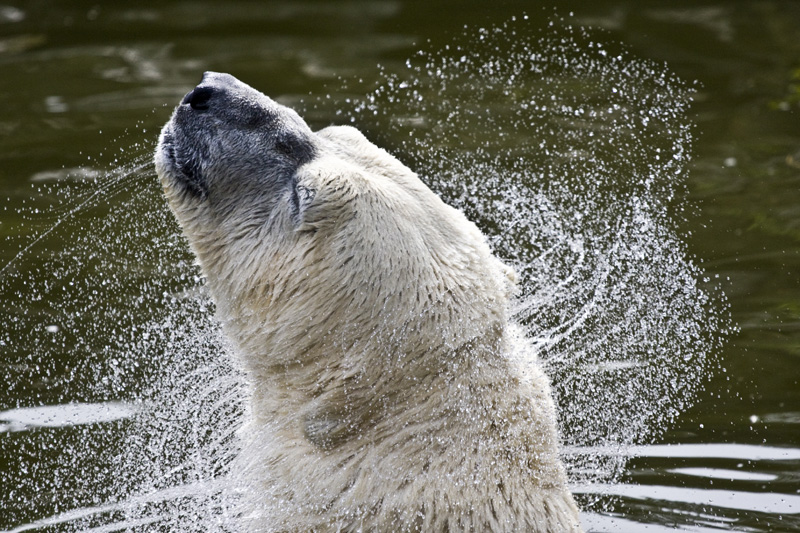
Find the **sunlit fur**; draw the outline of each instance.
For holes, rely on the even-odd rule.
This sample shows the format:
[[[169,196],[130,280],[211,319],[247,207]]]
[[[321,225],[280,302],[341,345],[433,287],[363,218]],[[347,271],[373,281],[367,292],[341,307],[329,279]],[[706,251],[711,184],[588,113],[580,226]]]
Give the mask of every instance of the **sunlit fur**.
[[[494,257],[477,227],[431,192],[413,172],[351,127],[329,127],[315,133],[294,113],[228,75],[207,73],[200,86],[213,94],[194,110],[190,93],[164,128],[156,157],[157,170],[171,206],[201,264],[220,319],[249,373],[250,419],[243,433],[244,447],[235,469],[242,474],[245,526],[252,531],[506,531],[552,532],[579,531],[578,511],[566,486],[548,381],[535,362],[531,348],[509,321],[508,307],[514,288],[514,272]]]

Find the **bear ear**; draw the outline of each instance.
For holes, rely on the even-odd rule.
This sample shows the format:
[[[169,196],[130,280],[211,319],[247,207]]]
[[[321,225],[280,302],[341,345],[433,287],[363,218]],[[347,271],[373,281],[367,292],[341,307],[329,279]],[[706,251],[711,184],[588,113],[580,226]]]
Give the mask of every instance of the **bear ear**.
[[[306,213],[309,207],[313,202],[316,195],[316,190],[300,182],[295,178],[291,194],[292,210],[292,218],[293,218],[298,230],[311,229],[307,228]]]

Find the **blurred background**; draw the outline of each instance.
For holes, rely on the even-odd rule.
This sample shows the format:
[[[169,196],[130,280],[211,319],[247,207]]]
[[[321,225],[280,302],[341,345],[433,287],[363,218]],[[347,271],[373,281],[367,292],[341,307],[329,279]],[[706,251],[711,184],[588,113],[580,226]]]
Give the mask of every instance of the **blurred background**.
[[[695,88],[688,117],[693,124],[692,160],[685,183],[675,189],[681,199],[676,231],[708,281],[727,295],[714,300],[735,326],[727,333],[692,405],[646,442],[638,438],[621,475],[597,498],[587,498],[587,529],[595,531],[726,530],[749,531],[800,531],[800,2],[767,0],[726,2],[597,0],[590,2],[470,1],[427,1],[171,2],[104,3],[38,0],[0,4],[0,310],[0,530],[145,530],[160,526],[124,513],[127,485],[119,483],[121,450],[130,445],[132,399],[149,387],[165,387],[160,365],[148,357],[170,343],[221,353],[207,303],[199,299],[181,320],[169,322],[169,312],[138,297],[133,287],[146,286],[152,294],[191,292],[199,282],[192,261],[162,200],[150,159],[158,133],[174,107],[207,70],[228,72],[274,98],[301,111],[314,128],[344,122],[352,103],[404,68],[420,49],[435,55],[460,36],[527,16],[529,27],[586,26],[593,40],[665,68]],[[407,129],[382,130],[366,120],[361,128],[407,162],[419,155],[404,151]],[[143,316],[160,316],[160,338],[147,345],[151,330],[142,327]],[[213,472],[225,470],[225,458],[214,457],[207,467]],[[130,255],[114,251],[133,242]],[[51,411],[33,408],[68,405]]]

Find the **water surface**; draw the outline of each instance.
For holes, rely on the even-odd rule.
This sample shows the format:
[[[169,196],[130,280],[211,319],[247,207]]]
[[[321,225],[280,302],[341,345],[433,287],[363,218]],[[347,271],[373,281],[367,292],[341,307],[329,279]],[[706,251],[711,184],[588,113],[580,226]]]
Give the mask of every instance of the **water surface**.
[[[800,8],[793,2],[681,3],[670,2],[561,4],[558,11],[524,2],[445,2],[309,2],[294,3],[141,3],[128,7],[75,2],[10,3],[0,6],[0,91],[6,103],[0,118],[0,303],[3,312],[0,406],[0,530],[231,529],[225,480],[242,411],[239,374],[229,363],[198,273],[158,188],[150,161],[156,135],[174,105],[206,70],[227,71],[302,112],[314,128],[353,121],[375,140],[421,171],[435,189],[481,224],[501,256],[530,268],[520,318],[539,336],[560,398],[568,461],[589,531],[719,530],[790,531],[800,528],[800,405],[798,253],[800,249]],[[616,80],[626,119],[657,107],[656,94],[677,107],[653,114],[648,125],[617,123],[602,157],[583,153],[594,145],[587,135],[599,122],[571,120],[542,109],[549,94],[573,110],[615,103],[601,81]],[[521,59],[521,43],[541,43],[540,58],[570,58],[569,64],[601,65],[607,70],[561,85],[531,76],[498,92],[496,83],[509,72],[487,70],[488,59]],[[557,28],[586,26],[568,53],[530,36],[553,23]],[[570,397],[576,384],[589,384],[616,409],[603,415],[589,395],[580,401]],[[638,373],[630,355],[649,343],[659,364]],[[523,97],[537,100],[524,127],[508,118]],[[593,279],[608,289],[605,308],[579,290]],[[602,260],[614,257],[630,267],[600,279]],[[646,245],[642,259],[621,252],[638,234]],[[672,155],[685,148],[675,168],[653,159],[659,148]],[[632,70],[628,83],[610,67],[618,54]],[[521,178],[522,196],[507,195],[512,173]],[[641,386],[662,367],[666,378],[648,391]],[[599,183],[596,160],[617,163]],[[639,328],[623,313],[628,303],[645,322]],[[589,310],[582,330],[561,328]],[[500,28],[493,52],[479,44]],[[596,361],[569,359],[577,353],[600,353]],[[464,179],[479,164],[487,180]],[[673,295],[654,288],[676,287],[681,278],[686,289]],[[652,223],[637,234],[626,220]],[[708,337],[692,331],[707,316]],[[631,375],[632,390],[619,389],[619,378]],[[534,149],[544,141],[560,159]],[[618,312],[617,330],[602,310]],[[417,84],[419,100],[399,84]],[[591,218],[567,224],[566,213]],[[647,85],[661,77],[669,91]],[[432,61],[446,74],[426,73]],[[591,352],[592,346],[629,349]],[[658,172],[651,179],[642,158]],[[564,273],[586,274],[577,281]]]

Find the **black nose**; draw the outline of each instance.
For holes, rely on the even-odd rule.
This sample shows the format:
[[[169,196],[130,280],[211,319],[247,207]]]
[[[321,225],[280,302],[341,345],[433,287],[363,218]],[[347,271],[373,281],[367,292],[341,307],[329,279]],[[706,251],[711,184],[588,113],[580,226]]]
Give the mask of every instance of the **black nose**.
[[[209,107],[209,102],[215,90],[210,87],[197,87],[188,93],[183,99],[182,104],[189,104],[193,110],[207,110]]]

